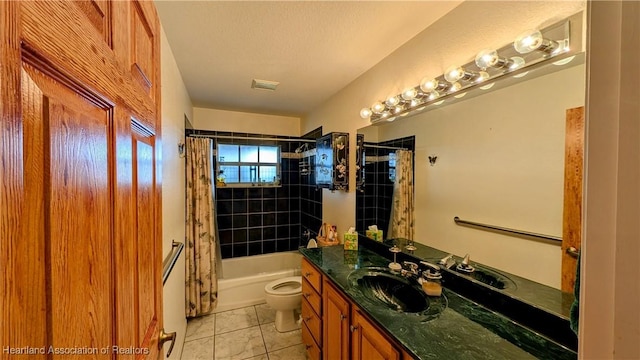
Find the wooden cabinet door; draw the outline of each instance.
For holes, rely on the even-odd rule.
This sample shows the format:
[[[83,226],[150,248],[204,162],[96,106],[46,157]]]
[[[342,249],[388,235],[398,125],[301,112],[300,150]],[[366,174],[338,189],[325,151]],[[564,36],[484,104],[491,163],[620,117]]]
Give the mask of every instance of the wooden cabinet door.
[[[3,1],[0,5],[0,229],[0,270],[4,277],[0,289],[0,359],[156,359],[162,355],[156,342],[161,325],[161,261],[160,180],[158,175],[159,127],[158,21],[152,3],[94,1],[88,2],[59,1],[55,2]]]
[[[380,333],[375,326],[368,321],[356,307],[352,312],[351,324],[352,334],[351,338],[352,350],[352,360],[400,360],[400,353],[387,338]]]
[[[349,359],[349,318],[350,304],[327,280],[323,285],[323,348],[322,350],[323,358],[328,360],[339,359]]]

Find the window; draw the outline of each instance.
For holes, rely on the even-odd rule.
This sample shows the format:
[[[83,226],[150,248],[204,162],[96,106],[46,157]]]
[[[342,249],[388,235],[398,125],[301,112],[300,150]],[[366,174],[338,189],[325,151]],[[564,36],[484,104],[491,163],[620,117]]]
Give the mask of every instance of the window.
[[[217,186],[245,187],[256,186],[280,186],[280,146],[218,144],[217,149],[217,160],[216,164],[217,180]]]

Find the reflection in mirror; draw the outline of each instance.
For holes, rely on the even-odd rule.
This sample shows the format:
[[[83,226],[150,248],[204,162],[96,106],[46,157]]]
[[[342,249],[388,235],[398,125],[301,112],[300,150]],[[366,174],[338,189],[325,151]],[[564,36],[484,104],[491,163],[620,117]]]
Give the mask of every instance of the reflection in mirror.
[[[547,64],[526,74],[519,83],[497,86],[489,92],[478,89],[452,104],[445,103],[422,113],[360,129],[358,133],[364,134],[366,143],[382,146],[404,147],[396,142],[411,139],[415,156],[414,167],[415,241],[460,256],[470,253],[474,261],[560,289],[561,251],[558,242],[537,241],[455,225],[453,219],[457,216],[467,220],[562,237],[566,110],[584,106],[585,90],[584,54],[580,53],[566,61]],[[366,148],[364,193],[357,193],[357,229],[362,232],[374,224],[387,231],[393,185],[389,178],[388,162],[380,160],[394,149]],[[370,156],[378,161],[367,161]]]
[[[384,238],[388,237],[394,190],[394,183],[396,179],[396,165],[395,156],[397,151],[410,151],[412,155],[415,148],[415,137],[411,136],[379,142],[373,133],[365,134],[364,157],[364,184],[356,195],[356,229],[360,234],[365,235],[370,226],[376,226]]]

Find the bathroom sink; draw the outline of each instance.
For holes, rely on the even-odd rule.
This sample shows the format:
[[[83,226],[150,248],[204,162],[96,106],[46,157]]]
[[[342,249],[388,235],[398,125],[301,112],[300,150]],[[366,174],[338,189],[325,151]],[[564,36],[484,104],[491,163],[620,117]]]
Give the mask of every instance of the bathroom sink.
[[[415,281],[407,279],[389,269],[380,267],[369,267],[356,270],[351,273],[348,278],[351,287],[356,289],[367,299],[371,302],[383,305],[399,312],[413,313],[430,312],[441,312],[444,308],[442,299],[438,298],[430,298],[426,295]],[[430,306],[431,303],[436,306]]]
[[[476,264],[473,264],[474,269],[471,273],[463,270],[459,267],[454,265],[449,268],[461,274],[470,277],[475,280],[500,290],[511,289],[515,289],[516,287],[515,283],[510,279],[506,276],[495,271],[488,269]]]

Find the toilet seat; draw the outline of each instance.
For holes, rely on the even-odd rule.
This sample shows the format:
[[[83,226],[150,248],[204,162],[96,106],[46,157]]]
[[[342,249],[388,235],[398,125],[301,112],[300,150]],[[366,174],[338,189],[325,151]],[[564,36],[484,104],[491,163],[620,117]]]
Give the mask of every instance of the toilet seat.
[[[292,295],[301,293],[301,285],[302,285],[300,276],[295,276],[291,277],[287,277],[276,280],[269,283],[265,286],[265,293],[272,295]]]

